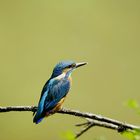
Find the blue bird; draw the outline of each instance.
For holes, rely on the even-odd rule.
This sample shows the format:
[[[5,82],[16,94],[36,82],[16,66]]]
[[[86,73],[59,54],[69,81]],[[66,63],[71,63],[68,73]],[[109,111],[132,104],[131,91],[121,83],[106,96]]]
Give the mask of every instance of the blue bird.
[[[42,90],[40,99],[38,105],[37,111],[33,119],[33,122],[37,124],[46,116],[48,116],[58,111],[61,107],[63,102],[64,102],[65,98],[69,91],[71,84],[71,75],[72,71],[79,67],[87,64],[86,62],[78,63],[76,63],[72,61],[63,61],[59,63],[58,63],[53,70],[53,72],[50,78],[45,84]]]

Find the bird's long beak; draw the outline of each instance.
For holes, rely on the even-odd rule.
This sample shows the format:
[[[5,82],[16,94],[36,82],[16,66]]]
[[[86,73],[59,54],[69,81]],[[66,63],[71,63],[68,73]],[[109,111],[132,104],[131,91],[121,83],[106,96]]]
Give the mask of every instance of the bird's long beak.
[[[86,62],[82,62],[80,63],[76,63],[76,68],[77,68],[84,65],[89,64]]]

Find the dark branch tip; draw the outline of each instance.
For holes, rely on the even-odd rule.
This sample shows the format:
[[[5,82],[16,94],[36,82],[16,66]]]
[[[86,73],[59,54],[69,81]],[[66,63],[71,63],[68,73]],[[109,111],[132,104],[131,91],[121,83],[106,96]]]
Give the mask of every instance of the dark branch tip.
[[[119,126],[118,127],[118,132],[121,133],[127,130],[127,128],[122,125],[121,125]]]

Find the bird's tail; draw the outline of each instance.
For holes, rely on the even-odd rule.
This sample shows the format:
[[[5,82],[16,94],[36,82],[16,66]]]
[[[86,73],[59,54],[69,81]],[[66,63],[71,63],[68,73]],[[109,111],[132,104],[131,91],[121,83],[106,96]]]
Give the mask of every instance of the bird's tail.
[[[41,113],[40,115],[40,112],[37,111],[33,119],[33,122],[37,124],[41,122],[44,117]]]

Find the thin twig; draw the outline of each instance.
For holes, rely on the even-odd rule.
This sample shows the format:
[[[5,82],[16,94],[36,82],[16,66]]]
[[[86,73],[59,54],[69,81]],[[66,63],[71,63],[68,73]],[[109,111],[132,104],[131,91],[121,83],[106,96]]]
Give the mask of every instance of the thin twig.
[[[94,123],[91,123],[89,124],[78,133],[76,134],[75,138],[78,138],[79,137],[86,132],[92,127],[94,126]]]
[[[92,124],[94,124],[94,126],[104,127],[116,130],[118,130],[118,126],[116,125],[111,124],[104,122],[96,121],[98,120],[87,119],[87,122],[79,124],[76,124],[76,126],[88,126]]]
[[[84,126],[84,127],[80,132],[76,134],[75,138],[77,138],[83,134],[91,128],[95,126],[103,127],[115,130],[117,130],[118,132],[119,128],[119,127],[115,125],[104,122],[100,122],[96,120],[88,119],[87,118],[87,122],[79,124],[77,124],[75,125],[79,127],[80,126]]]

